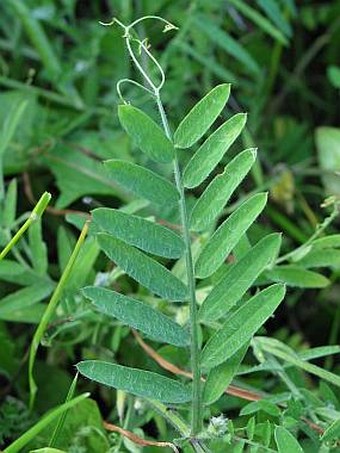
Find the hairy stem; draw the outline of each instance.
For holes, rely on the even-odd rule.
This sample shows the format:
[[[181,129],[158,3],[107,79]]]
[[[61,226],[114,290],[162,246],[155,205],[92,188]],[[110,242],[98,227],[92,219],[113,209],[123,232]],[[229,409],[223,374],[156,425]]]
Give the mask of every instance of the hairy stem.
[[[202,415],[201,386],[201,373],[199,359],[199,355],[200,349],[198,335],[198,325],[197,306],[195,290],[195,281],[193,261],[192,256],[188,217],[187,213],[184,189],[177,153],[174,160],[174,172],[176,185],[180,195],[179,207],[180,207],[181,222],[183,227],[183,236],[186,248],[185,252],[187,280],[189,292],[190,320],[191,342],[191,360],[193,377],[192,392],[192,413],[191,432],[192,436],[198,435],[202,428]],[[172,138],[165,111],[159,95],[159,93],[156,97],[157,106],[160,113],[164,129],[167,136],[171,140]]]

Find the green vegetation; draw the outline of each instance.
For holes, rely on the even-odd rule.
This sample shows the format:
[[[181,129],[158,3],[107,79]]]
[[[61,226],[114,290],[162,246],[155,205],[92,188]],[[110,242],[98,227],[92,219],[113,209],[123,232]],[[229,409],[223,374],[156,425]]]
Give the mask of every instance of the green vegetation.
[[[340,28],[340,5],[333,1],[313,5],[292,0],[216,1],[93,1],[85,10],[80,1],[5,0],[0,6],[0,223],[0,448],[5,452],[180,452],[335,452],[340,448],[339,339],[340,310],[338,304],[340,260],[339,207],[340,131],[336,126],[340,68],[337,59]]]

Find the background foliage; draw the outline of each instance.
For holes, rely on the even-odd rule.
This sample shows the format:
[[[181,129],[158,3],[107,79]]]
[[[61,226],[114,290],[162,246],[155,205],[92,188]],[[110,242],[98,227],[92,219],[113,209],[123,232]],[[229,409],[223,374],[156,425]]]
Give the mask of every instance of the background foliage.
[[[148,205],[137,204],[108,177],[101,163],[103,159],[119,158],[144,165],[147,159],[131,143],[119,124],[116,106],[119,102],[115,85],[119,79],[134,75],[123,45],[120,28],[99,26],[98,20],[109,22],[114,15],[126,23],[144,14],[159,14],[178,26],[179,31],[163,34],[158,25],[140,26],[139,34],[148,38],[167,75],[163,97],[173,130],[197,100],[218,83],[232,82],[232,93],[224,119],[237,112],[248,112],[247,128],[239,141],[245,147],[258,146],[258,163],[238,194],[241,199],[246,192],[269,191],[269,202],[257,226],[252,228],[250,236],[253,242],[270,232],[284,231],[283,254],[303,245],[332,211],[332,203],[323,203],[327,196],[340,196],[340,182],[335,170],[340,170],[340,131],[338,127],[340,75],[339,59],[340,23],[340,3],[336,1],[315,2],[287,0],[145,1],[115,0],[84,2],[72,0],[4,0],[0,5],[0,176],[1,212],[0,245],[5,246],[43,191],[50,190],[53,200],[41,222],[37,222],[8,259],[0,262],[0,370],[1,376],[0,443],[7,445],[40,419],[43,413],[64,401],[74,375],[74,363],[83,358],[101,358],[156,371],[159,367],[141,349],[129,329],[93,311],[77,289],[97,281],[111,282],[116,289],[143,295],[143,290],[104,260],[95,241],[90,236],[85,242],[56,312],[43,339],[44,348],[39,351],[35,374],[39,389],[33,418],[28,411],[27,352],[35,328],[75,245],[80,222],[78,214],[100,206],[123,207],[131,213],[143,209],[148,212]],[[339,343],[339,299],[340,239],[335,235],[332,240],[302,258],[301,267],[314,273],[285,273],[290,286],[285,302],[266,325],[266,332],[303,355],[311,348]],[[95,386],[89,386],[98,405],[92,399],[80,403],[59,440],[58,446],[69,451],[140,451],[133,443],[116,435],[108,436],[103,429],[102,419],[123,424],[138,434],[161,439],[170,437],[169,429],[158,415],[140,402]],[[323,430],[333,421],[331,411],[339,410],[335,389],[307,375],[298,366],[285,372],[294,388],[304,388],[304,404],[308,405],[312,421],[321,421]],[[264,438],[266,417],[278,425],[281,415],[272,406],[248,405],[241,398],[229,396],[221,399],[212,412],[224,411],[232,418],[242,413],[237,422],[249,439]],[[293,423],[302,408],[293,402],[285,418],[285,426],[299,432],[304,451],[325,451],[334,445],[334,434],[321,446],[318,435],[310,426]],[[274,395],[287,390],[282,380],[265,371],[249,374],[244,370],[236,379],[251,390],[260,389]],[[133,86],[124,88],[125,96],[158,120],[152,102]],[[333,355],[316,356],[314,363],[336,375],[339,371]],[[180,368],[187,362],[168,345],[157,352]],[[47,429],[35,438],[32,448],[47,444],[50,433]],[[335,215],[326,231],[329,235],[338,233],[339,220]],[[176,224],[176,214],[169,209],[158,215]],[[168,309],[179,321],[188,315],[184,309]],[[157,451],[157,447],[148,447],[145,451]]]

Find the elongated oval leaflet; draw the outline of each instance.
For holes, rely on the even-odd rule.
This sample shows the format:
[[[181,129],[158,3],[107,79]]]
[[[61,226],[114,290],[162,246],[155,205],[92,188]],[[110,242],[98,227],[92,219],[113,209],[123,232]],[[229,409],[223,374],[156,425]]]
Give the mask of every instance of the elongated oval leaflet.
[[[171,258],[179,258],[184,254],[185,245],[181,237],[171,230],[165,227],[141,217],[128,214],[116,209],[103,208],[99,208],[92,211],[92,216],[96,225],[105,232],[111,234],[129,244],[137,247],[147,252],[160,256]]]
[[[164,178],[145,168],[127,161],[114,159],[103,162],[108,171],[109,176],[118,184],[125,189],[139,196],[159,205],[176,204],[179,198],[179,194],[175,186]]]
[[[286,284],[291,287],[310,288],[322,288],[327,286],[330,284],[330,280],[324,276],[320,274],[303,268],[295,265],[279,265],[281,266],[276,266],[271,269],[265,272],[265,276],[271,280],[275,282],[281,282]]]
[[[210,370],[206,381],[204,385],[204,389],[203,396],[204,404],[208,405],[212,404],[219,399],[226,389],[230,384],[238,369],[244,357],[249,345],[247,344],[241,348],[232,356],[225,362]]]
[[[280,284],[275,284],[257,294],[253,297],[241,305],[239,309],[233,313],[208,341],[203,350],[201,356],[201,364],[203,369],[210,369],[222,363],[238,351],[243,345],[249,341],[257,331],[273,313],[283,299],[285,294],[285,286]]]
[[[101,248],[109,258],[113,261],[130,276],[154,293],[163,298],[173,301],[182,301],[186,299],[187,295],[187,287],[167,269],[159,263],[139,250],[127,244],[122,241],[104,233],[97,234],[99,244]]]
[[[281,235],[277,233],[273,233],[260,240],[241,260],[234,264],[222,278],[218,282],[204,301],[199,312],[199,316],[200,320],[207,322],[215,321],[226,314],[241,298],[267,266],[275,259],[279,251],[281,243]]]
[[[161,163],[167,163],[171,162],[174,156],[174,148],[172,143],[166,136],[161,128],[147,115],[142,111],[130,105],[120,105],[118,108],[118,114],[120,122],[125,130],[139,148],[152,159]]]
[[[156,310],[147,304],[137,300],[104,288],[92,286],[83,288],[82,292],[84,296],[92,300],[97,309],[102,313],[116,318],[125,324],[140,331],[152,339],[157,341],[171,344],[176,346],[183,347],[188,346],[190,339],[188,331],[160,312]]]
[[[191,392],[190,387],[183,384],[182,383],[153,372],[132,368],[98,360],[87,360],[78,363],[76,367],[79,372],[86,377],[97,382],[119,390],[123,390],[137,396],[174,404],[185,403],[191,400]]]
[[[196,273],[199,278],[204,278],[209,276],[215,272],[222,264],[226,258],[243,235],[252,224],[262,211],[266,205],[267,197],[267,193],[260,193],[253,196],[247,200],[223,222],[208,241],[198,258],[196,265]]]
[[[191,158],[184,171],[183,179],[185,187],[192,188],[196,187],[201,184],[221,160],[224,155],[240,134],[246,122],[247,116],[245,113],[240,113],[235,115],[227,121],[221,126],[211,135],[207,139]]]
[[[276,426],[274,434],[275,440],[279,453],[303,453],[303,450],[299,443],[289,431],[285,428],[281,426]]]
[[[331,267],[340,268],[340,249],[325,248],[323,249],[313,249],[302,258],[298,262],[299,265],[305,268]]]
[[[192,108],[182,121],[175,132],[174,137],[175,146],[179,148],[189,148],[201,138],[220,114],[228,100],[230,92],[230,84],[221,84],[214,88]]]
[[[192,211],[190,220],[192,229],[196,231],[201,231],[210,226],[212,222],[216,219],[221,212],[235,190],[248,173],[256,159],[256,150],[252,148],[244,151],[235,157],[225,168],[224,172],[214,178],[197,201]]]

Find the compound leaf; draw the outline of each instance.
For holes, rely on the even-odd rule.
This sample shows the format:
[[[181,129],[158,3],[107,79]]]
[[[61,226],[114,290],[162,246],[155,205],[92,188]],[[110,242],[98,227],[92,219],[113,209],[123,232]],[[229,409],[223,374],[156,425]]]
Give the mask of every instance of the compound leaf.
[[[281,243],[281,235],[277,233],[273,233],[260,240],[242,259],[232,266],[222,278],[218,282],[204,301],[199,312],[199,316],[202,321],[212,321],[216,320],[227,313],[241,298],[254,282],[261,273],[276,257],[279,251]]]
[[[118,108],[118,114],[120,122],[125,130],[139,148],[152,159],[161,163],[167,163],[171,162],[174,156],[174,148],[172,143],[166,136],[161,128],[147,115],[142,111],[130,105],[120,105]]]
[[[122,390],[137,396],[174,404],[179,403],[184,403],[190,401],[191,397],[191,392],[189,387],[179,382],[156,373],[128,367],[102,361],[90,360],[79,362],[76,366],[78,371],[87,378],[116,389]]]
[[[256,149],[248,149],[236,156],[225,168],[224,172],[214,178],[197,201],[191,213],[191,228],[196,231],[201,231],[208,227],[217,217],[221,212],[235,190],[248,173],[256,158]]]
[[[245,344],[249,341],[256,332],[273,313],[283,299],[285,294],[285,285],[275,284],[257,294],[253,297],[244,303],[233,313],[216,333],[209,339],[202,352],[201,363],[203,368],[208,369],[215,367],[231,357]]]
[[[142,332],[149,337],[154,340],[171,344],[177,346],[183,347],[188,345],[190,340],[189,332],[163,314],[145,303],[110,290],[105,288],[92,286],[83,288],[82,291],[85,297],[89,298],[100,312],[112,317],[116,318],[129,326]]]
[[[229,97],[230,91],[230,84],[221,84],[214,88],[192,108],[182,121],[175,132],[174,137],[175,146],[179,148],[189,148],[203,136],[219,115],[224,107]]]
[[[216,166],[230,147],[240,134],[246,122],[247,115],[243,113],[240,113],[235,115],[218,128],[213,134],[211,134],[193,156],[185,168],[183,178],[185,187],[194,188],[201,184]]]
[[[97,236],[101,248],[109,258],[113,261],[130,276],[154,293],[163,298],[173,301],[183,301],[187,296],[187,289],[183,282],[178,279],[167,269],[159,263],[139,250],[127,244],[122,241],[104,233],[99,233]]]
[[[222,264],[233,248],[262,211],[266,205],[267,197],[267,193],[259,193],[246,200],[240,207],[229,216],[215,232],[208,241],[201,253],[196,264],[196,273],[199,278],[204,278],[209,276],[215,272]]]
[[[125,189],[139,196],[159,205],[176,204],[179,198],[179,194],[175,186],[164,178],[145,168],[127,161],[117,159],[114,159],[103,162],[109,172],[109,176],[118,184]]]
[[[111,234],[129,244],[137,247],[147,252],[160,256],[171,258],[179,258],[184,252],[185,245],[181,237],[169,229],[165,227],[141,217],[128,214],[119,210],[106,208],[99,208],[92,211],[92,216],[95,223],[103,231]]]

